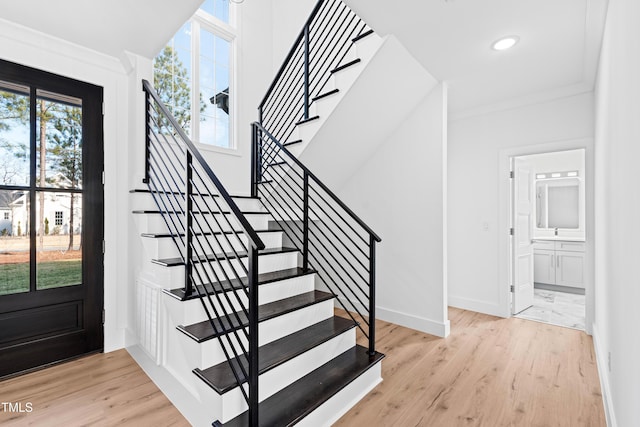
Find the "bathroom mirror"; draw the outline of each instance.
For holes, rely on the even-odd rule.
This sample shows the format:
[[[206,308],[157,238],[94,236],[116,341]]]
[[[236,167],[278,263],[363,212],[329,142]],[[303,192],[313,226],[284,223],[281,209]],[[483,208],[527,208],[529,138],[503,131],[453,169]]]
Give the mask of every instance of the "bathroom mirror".
[[[536,182],[536,222],[537,228],[547,228],[578,229],[580,225],[579,222],[580,213],[579,186],[580,182],[578,178],[561,178],[563,179],[545,180],[540,180]]]

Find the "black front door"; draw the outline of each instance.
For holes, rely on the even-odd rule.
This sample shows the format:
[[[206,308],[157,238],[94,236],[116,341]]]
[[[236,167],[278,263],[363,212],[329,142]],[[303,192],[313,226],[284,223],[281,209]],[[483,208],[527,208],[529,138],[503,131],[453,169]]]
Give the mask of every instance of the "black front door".
[[[34,368],[103,349],[103,187],[102,183],[103,157],[102,88],[89,84],[0,60],[0,378]]]

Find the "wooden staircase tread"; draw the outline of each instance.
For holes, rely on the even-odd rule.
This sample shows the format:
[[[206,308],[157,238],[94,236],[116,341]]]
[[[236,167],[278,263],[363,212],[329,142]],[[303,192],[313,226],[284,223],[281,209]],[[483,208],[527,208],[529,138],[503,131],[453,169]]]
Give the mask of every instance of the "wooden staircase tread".
[[[278,162],[267,163],[266,165],[267,167],[280,166],[288,165],[289,164],[285,161],[276,161]]]
[[[352,320],[334,316],[260,347],[259,352],[259,373],[262,374],[330,340],[355,327],[356,323]],[[238,357],[203,370],[196,368],[193,372],[218,393],[223,394],[238,386],[231,367],[233,365],[240,378],[241,383],[248,381],[243,375],[239,365],[241,360],[244,370],[248,373],[248,363],[245,356]]]
[[[330,71],[330,73],[336,73],[354,65],[361,62],[361,59],[359,58],[353,60],[341,65]]]
[[[147,189],[133,189],[128,192],[132,194],[141,193],[155,193],[157,194],[162,192]],[[259,199],[259,197],[256,197],[244,195],[230,195],[231,198],[246,199]],[[186,194],[184,192],[174,191],[169,192],[165,192],[169,194],[182,195]],[[200,196],[207,197],[221,197],[217,194],[212,195],[210,194],[200,194]],[[196,195],[198,194],[193,194]]]
[[[198,263],[208,261],[216,262],[216,260],[224,261],[234,259],[247,257],[248,253],[245,251],[237,251],[235,252],[231,252],[212,254],[205,255],[193,260],[194,263]],[[184,263],[181,257],[172,257],[174,258],[152,259],[152,263],[168,267],[183,266]],[[270,255],[280,253],[296,252],[299,249],[292,247],[288,247],[284,246],[282,247],[268,248],[259,250],[259,255]]]
[[[165,289],[163,292],[175,298],[185,301],[198,299],[200,295],[204,295],[241,289],[247,286],[248,282],[246,276],[239,279],[224,280],[220,282],[216,282],[205,285],[197,285],[197,289],[189,296],[184,296],[184,288],[172,289]],[[278,281],[299,277],[316,273],[316,270],[309,269],[305,271],[303,268],[298,267],[263,273],[258,275],[258,284],[261,285],[272,283]]]
[[[334,89],[318,95],[312,98],[313,103],[314,102],[329,96],[334,94],[339,93],[339,89],[336,88]]]
[[[347,386],[374,365],[382,360],[384,355],[377,352],[372,356],[368,355],[368,350],[361,346],[357,345],[261,402],[259,408],[259,427],[276,427],[291,426],[299,422],[305,417]],[[248,412],[245,412],[223,424],[217,421],[212,424],[216,427],[245,427],[249,425],[248,418]]]
[[[162,233],[141,233],[141,236],[147,238],[161,238],[182,237],[186,234],[182,233],[174,234],[164,232]],[[203,233],[199,232],[193,233],[194,236],[203,236],[220,235],[245,234],[244,230],[236,230],[232,231],[217,231],[212,233],[208,232]],[[265,229],[263,230],[255,230],[257,234],[266,233],[279,233],[283,231],[280,229]]]
[[[360,40],[365,38],[370,35],[374,33],[375,32],[371,29],[369,29],[369,30],[362,33],[352,39],[352,42],[355,43]]]
[[[302,139],[299,139],[297,140],[286,142],[282,145],[286,147],[289,146],[294,145],[300,143],[304,142],[303,141]]]
[[[315,120],[319,119],[319,116],[317,115],[315,116],[309,117],[305,119],[301,120],[296,123],[295,122],[295,126],[301,125]]]
[[[258,318],[259,322],[265,321],[321,302],[333,299],[334,295],[320,291],[311,291],[258,306]],[[181,325],[176,328],[197,342],[203,342],[209,340],[218,336],[215,331],[209,320],[208,320],[185,326]],[[230,321],[224,317],[214,320],[217,330],[224,334],[248,326],[248,320],[243,311],[229,314]]]

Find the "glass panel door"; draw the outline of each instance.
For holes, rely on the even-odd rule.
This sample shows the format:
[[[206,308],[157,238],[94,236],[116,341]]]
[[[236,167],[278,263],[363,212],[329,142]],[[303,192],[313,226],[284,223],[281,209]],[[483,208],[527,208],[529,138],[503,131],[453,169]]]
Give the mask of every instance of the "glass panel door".
[[[103,159],[102,88],[96,86],[0,60],[0,378],[87,353],[101,350],[103,346],[102,310],[103,304],[103,194],[102,181]]]

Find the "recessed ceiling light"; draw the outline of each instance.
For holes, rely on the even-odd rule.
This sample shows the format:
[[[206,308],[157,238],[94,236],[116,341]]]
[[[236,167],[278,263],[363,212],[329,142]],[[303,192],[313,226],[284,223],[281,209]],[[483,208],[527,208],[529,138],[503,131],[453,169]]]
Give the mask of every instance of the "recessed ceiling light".
[[[499,51],[506,50],[510,48],[511,48],[517,44],[519,40],[519,36],[508,36],[500,39],[496,41],[492,44],[492,49],[495,50]]]

